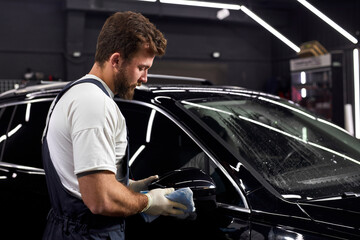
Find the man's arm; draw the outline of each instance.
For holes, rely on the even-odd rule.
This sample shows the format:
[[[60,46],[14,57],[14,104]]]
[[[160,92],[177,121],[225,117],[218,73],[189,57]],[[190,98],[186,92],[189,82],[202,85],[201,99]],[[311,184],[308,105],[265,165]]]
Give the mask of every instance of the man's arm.
[[[78,178],[79,186],[83,201],[92,213],[110,216],[119,216],[126,217],[141,212],[147,205],[148,201],[148,197],[142,194],[132,191],[121,183],[116,180],[115,174],[109,171],[100,171],[94,173],[82,176]]]

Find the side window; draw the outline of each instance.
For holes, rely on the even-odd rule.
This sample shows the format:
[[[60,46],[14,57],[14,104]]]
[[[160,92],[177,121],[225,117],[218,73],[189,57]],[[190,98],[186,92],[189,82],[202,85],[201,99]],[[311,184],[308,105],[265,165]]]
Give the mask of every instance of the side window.
[[[51,102],[38,102],[36,103],[30,103],[17,105],[11,122],[5,143],[2,159],[2,161],[21,165],[42,168],[41,145],[41,139],[49,106]]]
[[[201,152],[200,148],[174,123],[159,112],[140,106],[132,106],[131,109],[120,108],[126,119],[129,135],[131,157],[136,153],[136,158],[133,162],[131,168],[132,173],[136,179],[147,177],[151,175],[159,174],[160,175],[173,170],[185,167],[191,159]]]
[[[128,103],[120,106],[120,109],[126,120],[129,134],[131,167],[130,170],[132,179],[141,179],[156,174],[160,175],[173,170],[188,167],[193,167],[201,169],[212,177],[215,182],[217,189],[217,200],[224,203],[239,205],[240,199],[235,197],[239,194],[234,193],[234,188],[221,171],[188,135],[176,124],[161,113],[146,107]]]
[[[3,154],[5,143],[7,139],[7,134],[11,117],[14,111],[14,107],[12,106],[8,107],[2,107],[0,110],[0,161],[3,161]]]

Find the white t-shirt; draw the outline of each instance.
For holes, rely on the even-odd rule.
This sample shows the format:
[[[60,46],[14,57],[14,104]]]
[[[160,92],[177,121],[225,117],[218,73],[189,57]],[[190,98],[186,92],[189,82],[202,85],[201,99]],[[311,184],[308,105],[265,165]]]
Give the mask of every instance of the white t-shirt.
[[[127,143],[127,137],[126,122],[117,105],[113,100],[114,95],[107,85],[100,79],[93,75],[89,74],[80,79],[88,78],[92,78],[101,82],[109,93],[111,98],[106,95],[99,87],[92,83],[82,83],[74,86],[67,91],[61,98],[56,105],[49,122],[47,137],[48,145],[51,159],[63,185],[72,193],[81,199],[77,177],[76,175],[85,172],[100,170],[108,170],[116,174],[116,165],[121,166],[120,162],[125,154]]]

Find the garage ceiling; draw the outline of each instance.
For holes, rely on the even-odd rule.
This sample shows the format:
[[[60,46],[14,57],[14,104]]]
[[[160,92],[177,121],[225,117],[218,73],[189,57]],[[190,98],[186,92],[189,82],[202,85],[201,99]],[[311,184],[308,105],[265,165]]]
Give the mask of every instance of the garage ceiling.
[[[219,9],[197,7],[166,4],[158,2],[129,1],[109,0],[66,0],[66,6],[67,10],[80,10],[94,12],[114,12],[119,10],[129,10],[142,12],[143,14],[150,15],[156,15],[162,17],[187,18],[192,19],[199,19],[214,20],[218,21],[216,14]],[[208,0],[208,2],[212,2],[236,4],[242,4],[255,12],[265,18],[270,18],[274,25],[286,25],[288,21],[287,19],[295,7],[296,1],[284,0],[262,0],[228,1],[220,0],[214,1]],[[230,16],[224,20],[234,22],[252,24],[256,24],[251,20],[245,14],[240,11],[236,11],[230,10]]]

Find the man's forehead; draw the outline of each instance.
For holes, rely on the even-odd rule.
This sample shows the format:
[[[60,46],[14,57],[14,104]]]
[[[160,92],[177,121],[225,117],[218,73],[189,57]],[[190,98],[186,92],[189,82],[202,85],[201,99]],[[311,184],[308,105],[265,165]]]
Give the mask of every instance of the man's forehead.
[[[133,59],[138,59],[136,60],[144,59],[142,60],[148,59],[152,59],[156,56],[155,55],[149,48],[143,48],[139,49],[133,56]]]

